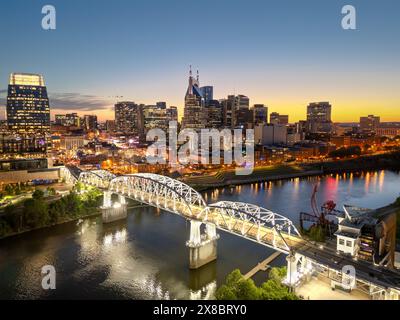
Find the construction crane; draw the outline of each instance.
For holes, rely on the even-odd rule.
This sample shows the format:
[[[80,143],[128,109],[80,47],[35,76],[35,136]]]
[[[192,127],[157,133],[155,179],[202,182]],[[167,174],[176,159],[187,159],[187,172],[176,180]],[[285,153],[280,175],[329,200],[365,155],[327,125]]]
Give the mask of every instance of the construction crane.
[[[316,197],[318,190],[318,186],[316,183],[313,188],[311,199],[311,205],[312,213],[300,212],[300,224],[301,230],[304,230],[304,222],[310,222],[313,226],[317,226],[321,227],[325,231],[327,235],[331,237],[334,232],[336,231],[337,227],[336,219],[329,219],[329,217],[333,217],[343,213],[336,209],[336,203],[331,200],[324,202],[320,209],[318,207]]]

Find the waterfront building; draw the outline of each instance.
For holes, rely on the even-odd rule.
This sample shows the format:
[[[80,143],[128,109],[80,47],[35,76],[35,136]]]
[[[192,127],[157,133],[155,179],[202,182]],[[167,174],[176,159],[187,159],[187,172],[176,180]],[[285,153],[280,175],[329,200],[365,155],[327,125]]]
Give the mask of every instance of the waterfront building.
[[[50,109],[48,96],[43,76],[38,74],[12,73],[10,76],[8,90],[6,112],[7,110],[7,121],[9,130],[14,133],[21,134],[50,134]]]

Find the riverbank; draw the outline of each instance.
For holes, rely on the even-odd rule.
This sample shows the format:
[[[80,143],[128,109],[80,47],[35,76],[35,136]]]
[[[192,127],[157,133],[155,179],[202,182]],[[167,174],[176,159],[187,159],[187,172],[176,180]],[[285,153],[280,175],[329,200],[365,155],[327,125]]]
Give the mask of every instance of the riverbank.
[[[188,177],[181,180],[186,183],[198,191],[204,191],[215,188],[228,187],[230,186],[273,181],[316,176],[327,174],[353,173],[362,171],[385,170],[400,170],[400,152],[394,152],[385,154],[366,156],[355,158],[341,160],[320,162],[305,164],[284,164],[260,167],[255,168],[250,175],[237,175],[234,169],[223,171],[211,175]]]
[[[46,229],[51,228],[56,226],[78,221],[81,219],[86,219],[96,217],[101,215],[101,213],[99,209],[96,212],[69,219],[62,221],[60,221],[54,224],[43,226],[42,226],[35,228],[23,230],[16,232],[11,233],[0,237],[0,241],[1,240],[8,238],[25,234],[34,231]]]
[[[17,235],[42,228],[46,228],[99,214],[99,208],[102,202],[102,194],[98,189],[90,187],[82,189],[79,184],[76,189],[65,196],[55,200],[49,201],[49,198],[44,197],[44,192],[38,189],[32,194],[32,198],[27,199],[22,205],[11,205],[5,208],[5,212],[0,217],[0,239]]]

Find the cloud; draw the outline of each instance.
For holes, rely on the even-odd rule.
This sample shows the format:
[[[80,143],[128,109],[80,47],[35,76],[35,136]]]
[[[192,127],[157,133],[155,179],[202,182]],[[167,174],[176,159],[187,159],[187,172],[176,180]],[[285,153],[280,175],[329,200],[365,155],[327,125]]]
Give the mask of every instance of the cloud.
[[[61,113],[76,112],[83,112],[94,113],[98,112],[99,114],[105,111],[110,111],[115,103],[105,97],[76,93],[49,93],[50,106],[50,110]],[[4,114],[6,103],[7,90],[0,90],[0,120],[4,120]]]
[[[112,102],[102,97],[97,96],[93,95],[86,95],[78,93],[49,93],[50,105],[50,109],[55,110],[62,110],[87,111],[106,110],[110,108],[113,104]]]

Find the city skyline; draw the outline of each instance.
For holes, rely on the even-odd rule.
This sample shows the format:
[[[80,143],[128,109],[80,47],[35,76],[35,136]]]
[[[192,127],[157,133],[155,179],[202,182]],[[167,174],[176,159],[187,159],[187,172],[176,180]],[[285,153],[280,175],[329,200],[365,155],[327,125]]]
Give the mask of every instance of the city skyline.
[[[291,1],[274,4],[255,1],[253,6],[242,6],[240,1],[231,1],[228,7],[224,1],[217,4],[204,2],[201,12],[190,2],[184,6],[179,0],[169,5],[160,3],[156,6],[141,2],[118,1],[112,6],[96,2],[98,8],[86,19],[92,1],[78,4],[53,1],[57,11],[57,30],[46,32],[40,28],[41,4],[18,1],[5,5],[9,14],[0,21],[1,27],[13,29],[13,35],[6,35],[4,40],[15,50],[5,50],[0,53],[0,58],[8,63],[0,72],[0,107],[4,110],[9,73],[14,72],[39,73],[46,77],[53,120],[56,113],[97,114],[100,121],[114,119],[113,110],[115,102],[127,100],[151,105],[158,101],[166,101],[168,105],[177,105],[180,119],[183,115],[184,96],[189,64],[200,70],[201,84],[214,86],[214,98],[225,98],[230,94],[244,94],[250,98],[250,104],[266,104],[271,112],[290,115],[291,123],[306,118],[306,107],[310,102],[329,101],[332,105],[332,119],[336,122],[354,122],[368,114],[379,114],[382,121],[400,121],[398,109],[400,103],[398,74],[400,67],[397,57],[400,52],[400,45],[395,40],[399,31],[396,13],[400,8],[398,2],[386,0],[377,5],[356,1],[352,3],[357,9],[358,30],[346,31],[340,28],[342,1],[333,1],[329,4],[310,1],[315,10],[311,10]],[[241,18],[241,23],[222,27],[217,18],[230,13],[232,19]],[[281,25],[282,18],[291,20],[290,26]],[[26,43],[19,42],[18,37],[29,35]],[[204,43],[204,48],[190,44],[197,41]],[[193,27],[200,36],[190,35]],[[134,12],[136,19],[127,19]],[[211,23],[200,24],[203,18]],[[23,50],[28,45],[32,50]],[[318,29],[312,28],[318,23]]]

